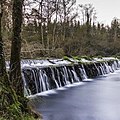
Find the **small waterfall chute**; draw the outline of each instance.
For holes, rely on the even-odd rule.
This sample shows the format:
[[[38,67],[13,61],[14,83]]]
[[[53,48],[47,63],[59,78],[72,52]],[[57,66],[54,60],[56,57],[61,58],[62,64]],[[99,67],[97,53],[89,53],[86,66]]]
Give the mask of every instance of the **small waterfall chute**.
[[[83,64],[82,64],[80,69],[79,67],[82,77],[83,80],[88,78]]]
[[[79,79],[75,71],[73,69],[72,71],[74,78],[74,82],[79,82]]]

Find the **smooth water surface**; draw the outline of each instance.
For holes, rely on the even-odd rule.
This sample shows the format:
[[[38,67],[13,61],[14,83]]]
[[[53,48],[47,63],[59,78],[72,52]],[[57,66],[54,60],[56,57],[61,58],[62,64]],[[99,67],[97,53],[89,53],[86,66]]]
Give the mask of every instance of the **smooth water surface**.
[[[120,120],[120,70],[115,71],[117,72],[108,75],[97,78],[90,82],[85,82],[85,84],[78,86],[67,88],[67,90],[58,90],[56,91],[57,93],[42,98],[42,101],[43,102],[39,102],[40,99],[41,101],[41,99],[38,95],[36,102],[36,107],[38,111],[42,113],[43,117],[44,120]]]

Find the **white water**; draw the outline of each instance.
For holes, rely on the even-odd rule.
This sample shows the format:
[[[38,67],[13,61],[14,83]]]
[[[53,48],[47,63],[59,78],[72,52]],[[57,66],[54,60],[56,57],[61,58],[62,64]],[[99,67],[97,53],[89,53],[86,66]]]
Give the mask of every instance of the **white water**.
[[[78,85],[83,85],[83,82],[81,82],[81,79],[82,77],[82,81],[91,81],[94,80],[87,77],[86,71],[83,64],[81,66],[78,66],[79,73],[81,77],[79,78],[78,74],[76,71],[74,66],[65,66],[70,64],[70,62],[62,60],[56,60],[46,61],[48,60],[42,61],[36,60],[34,61],[24,61],[22,65],[23,69],[26,71],[22,73],[24,84],[25,94],[26,96],[33,95],[34,97],[34,94],[43,96],[46,95],[53,93],[56,93],[56,90],[64,90],[67,88],[72,87]],[[116,61],[111,65],[108,65],[108,61],[111,59],[106,59],[106,62],[100,63],[100,66],[97,66],[96,63],[97,60],[100,61],[100,59],[94,59],[96,60],[92,61],[94,64],[94,69],[96,69],[97,75],[104,75],[113,72],[117,69],[118,66]],[[27,75],[27,70],[29,70],[30,74],[31,75]],[[84,62],[92,62],[86,60],[86,61],[83,59]],[[116,60],[115,58],[113,59]],[[43,65],[46,64],[45,66]],[[51,66],[52,64],[52,68]],[[31,87],[32,85],[32,89]],[[105,61],[105,58],[104,59]],[[46,69],[47,68],[49,69]]]

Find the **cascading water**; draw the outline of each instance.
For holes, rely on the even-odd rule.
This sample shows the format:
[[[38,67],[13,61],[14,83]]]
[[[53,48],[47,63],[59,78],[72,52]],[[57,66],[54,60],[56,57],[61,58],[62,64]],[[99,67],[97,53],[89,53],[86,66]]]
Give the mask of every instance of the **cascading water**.
[[[22,64],[22,75],[24,83],[24,87],[25,95],[27,96],[46,91],[53,89],[59,88],[67,85],[80,82],[85,80],[86,79],[95,77],[99,75],[102,75],[107,74],[114,71],[119,67],[120,67],[119,62],[118,60],[108,61],[101,62],[97,62],[78,64],[80,63],[71,64],[70,62],[62,60],[52,61],[46,61],[44,65],[43,63],[45,62],[41,60],[29,60],[25,61],[25,60],[21,62]]]
[[[82,64],[80,69],[79,67],[80,70],[82,79],[87,79],[88,78],[83,64]]]

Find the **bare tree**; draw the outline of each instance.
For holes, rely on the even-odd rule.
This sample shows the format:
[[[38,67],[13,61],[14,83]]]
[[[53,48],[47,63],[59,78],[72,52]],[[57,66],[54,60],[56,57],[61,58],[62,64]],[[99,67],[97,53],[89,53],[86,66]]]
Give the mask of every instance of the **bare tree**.
[[[82,14],[82,19],[83,19],[82,23],[84,24],[85,23],[88,25],[90,25],[95,22],[96,18],[96,13],[95,9],[92,4],[88,4],[82,5],[80,4],[79,6],[81,10],[80,10]]]

